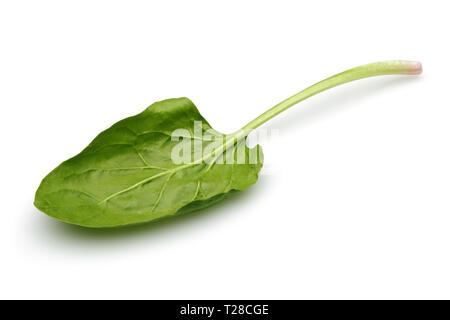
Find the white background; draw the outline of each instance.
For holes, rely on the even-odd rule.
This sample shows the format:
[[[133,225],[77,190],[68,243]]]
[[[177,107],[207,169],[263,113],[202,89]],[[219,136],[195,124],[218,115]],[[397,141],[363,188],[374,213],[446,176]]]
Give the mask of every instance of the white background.
[[[0,80],[1,148],[0,298],[237,298],[256,299],[373,298],[450,298],[450,126],[448,12],[447,1],[354,1],[165,1],[2,1],[0,5]],[[263,146],[266,162],[258,183],[239,195],[208,210],[172,220],[125,229],[93,230],[70,226],[48,217],[33,207],[34,192],[45,175],[64,160],[78,153],[101,131],[122,118],[138,113],[156,100],[184,96],[191,98],[215,129],[227,133],[236,130],[268,108],[316,81],[357,65],[388,59],[421,60],[425,73],[419,77],[394,76],[367,79],[327,91],[296,106],[263,127],[280,130],[279,139]]]

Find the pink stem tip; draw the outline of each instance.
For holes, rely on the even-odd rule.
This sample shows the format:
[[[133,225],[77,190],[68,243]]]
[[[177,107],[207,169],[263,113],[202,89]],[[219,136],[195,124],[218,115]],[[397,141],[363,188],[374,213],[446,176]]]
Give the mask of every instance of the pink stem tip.
[[[403,64],[404,64],[406,73],[413,75],[417,75],[422,73],[423,70],[422,65],[420,62],[416,61],[398,61]]]

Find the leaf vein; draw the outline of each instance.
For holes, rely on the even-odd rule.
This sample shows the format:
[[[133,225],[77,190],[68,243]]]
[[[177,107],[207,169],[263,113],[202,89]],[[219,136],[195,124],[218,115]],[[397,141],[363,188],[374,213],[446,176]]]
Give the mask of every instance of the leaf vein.
[[[161,200],[164,192],[166,188],[169,181],[174,174],[175,173],[173,173],[169,175],[169,176],[165,181],[162,187],[160,192],[159,193],[158,197],[153,206],[150,213],[151,214],[153,213],[155,208],[157,207]]]

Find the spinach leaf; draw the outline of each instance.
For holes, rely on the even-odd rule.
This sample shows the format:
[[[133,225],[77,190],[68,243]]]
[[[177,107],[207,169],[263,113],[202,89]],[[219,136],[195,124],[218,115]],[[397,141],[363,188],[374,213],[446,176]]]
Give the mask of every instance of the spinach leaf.
[[[172,152],[180,142],[172,140],[172,132],[185,127],[183,142],[201,143],[204,150],[215,141],[205,138],[212,128],[200,114],[192,102],[186,98],[167,100],[155,103],[139,114],[118,122],[95,138],[89,146],[76,156],[62,163],[45,178],[37,192],[35,205],[49,215],[64,221],[85,226],[104,227],[149,221],[175,213],[182,208],[194,202],[200,207],[204,206],[211,198],[235,190],[241,190],[256,182],[258,172],[262,166],[262,161],[252,164],[232,164],[208,163],[208,159],[224,154],[211,152],[189,163],[174,164],[172,157]],[[202,123],[201,133],[194,136],[193,122]],[[224,138],[227,136],[214,133]]]
[[[118,122],[100,134],[79,154],[61,164],[45,177],[37,190],[34,203],[36,207],[50,216],[69,223],[89,227],[111,227],[146,222],[172,215],[200,209],[211,205],[227,196],[230,192],[242,190],[256,182],[263,163],[261,147],[247,148],[245,141],[250,132],[289,107],[315,94],[343,83],[371,76],[390,74],[417,74],[421,72],[421,63],[403,61],[387,61],[357,67],[323,80],[278,104],[233,134],[226,135],[215,131],[201,115],[193,103],[187,98],[170,99],[154,103],[141,113]]]

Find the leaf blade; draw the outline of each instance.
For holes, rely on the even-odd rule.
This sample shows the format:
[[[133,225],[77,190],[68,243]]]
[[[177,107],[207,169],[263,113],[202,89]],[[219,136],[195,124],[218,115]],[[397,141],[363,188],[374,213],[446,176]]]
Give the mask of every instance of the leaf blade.
[[[207,154],[187,164],[174,164],[171,158],[171,153],[177,142],[171,139],[173,131],[180,128],[185,129],[189,136],[183,136],[193,144],[200,141],[203,148],[207,148],[213,142],[203,138],[208,131],[225,141],[227,136],[215,131],[201,115],[193,103],[187,98],[165,100],[155,103],[138,115],[121,120],[100,134],[78,155],[64,162],[45,177],[36,193],[35,202],[36,207],[50,216],[69,223],[90,227],[111,227],[152,221],[167,216],[174,215],[193,202],[206,202],[210,199],[220,199],[220,195],[226,194],[233,190],[242,190],[256,182],[263,160],[255,164],[229,164],[205,163],[215,157],[215,153]],[[195,131],[194,122],[202,122],[201,136]],[[251,149],[245,148],[246,154]]]

